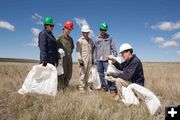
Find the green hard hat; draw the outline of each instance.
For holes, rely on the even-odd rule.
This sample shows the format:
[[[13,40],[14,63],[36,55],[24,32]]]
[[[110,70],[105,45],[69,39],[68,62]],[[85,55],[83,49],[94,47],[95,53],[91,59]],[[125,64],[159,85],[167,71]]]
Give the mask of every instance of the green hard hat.
[[[52,17],[46,17],[43,22],[44,24],[45,26],[45,24],[50,25],[54,25],[54,22]]]
[[[104,22],[105,23],[101,23],[99,27],[100,29],[104,30],[108,30],[108,25]]]

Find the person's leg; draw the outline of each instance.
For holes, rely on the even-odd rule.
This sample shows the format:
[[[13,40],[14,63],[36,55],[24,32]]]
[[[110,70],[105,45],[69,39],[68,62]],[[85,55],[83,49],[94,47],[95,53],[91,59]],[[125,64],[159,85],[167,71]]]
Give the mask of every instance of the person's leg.
[[[79,87],[78,85],[79,89],[80,90],[84,90],[85,84],[85,78],[84,67],[79,67],[79,71],[80,69],[79,74]]]
[[[115,82],[108,81],[106,80],[108,87],[111,93],[112,92],[117,93],[117,89],[115,85]],[[104,65],[105,71],[106,72],[109,64],[108,61],[104,61]]]
[[[103,61],[98,61],[97,64],[97,69],[101,83],[101,87],[104,88],[108,89],[108,87],[104,78],[104,70]]]
[[[120,97],[123,98],[122,93],[122,88],[125,87],[129,87],[127,86],[131,83],[128,81],[124,80],[120,78],[114,78],[116,79],[115,84],[117,88],[117,91]]]

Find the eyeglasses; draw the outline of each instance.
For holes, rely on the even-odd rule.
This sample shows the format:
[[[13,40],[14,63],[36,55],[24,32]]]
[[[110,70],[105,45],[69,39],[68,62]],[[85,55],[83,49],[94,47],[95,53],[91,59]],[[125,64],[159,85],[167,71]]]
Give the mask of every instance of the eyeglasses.
[[[54,27],[54,25],[50,25],[50,27]]]

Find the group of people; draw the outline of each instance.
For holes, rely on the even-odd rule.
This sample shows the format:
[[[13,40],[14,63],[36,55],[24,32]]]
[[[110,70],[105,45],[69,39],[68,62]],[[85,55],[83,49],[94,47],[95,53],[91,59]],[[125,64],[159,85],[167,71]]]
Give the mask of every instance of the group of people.
[[[144,86],[144,76],[142,64],[141,62],[135,54],[133,54],[133,49],[131,45],[127,43],[121,44],[119,52],[126,62],[121,63],[121,64],[117,62],[115,58],[118,54],[118,52],[115,46],[115,43],[111,35],[107,34],[108,26],[105,22],[99,25],[100,35],[93,40],[89,37],[90,29],[88,25],[83,25],[81,30],[82,36],[77,40],[76,45],[76,50],[79,66],[79,85],[78,87],[80,91],[89,90],[91,89],[89,83],[88,84],[89,73],[91,69],[92,65],[96,65],[99,76],[101,83],[101,88],[100,90],[105,92],[109,91],[114,98],[119,90],[116,85],[116,82],[110,80],[113,78],[121,78],[121,81],[117,81],[123,84],[137,83],[138,84]],[[40,58],[40,62],[44,67],[48,63],[52,64],[57,67],[58,63],[58,59],[63,59],[64,74],[58,76],[58,90],[65,89],[67,88],[72,76],[72,64],[73,66],[72,58],[72,54],[74,47],[73,39],[69,34],[73,28],[73,24],[70,20],[65,22],[63,28],[63,34],[56,39],[52,33],[54,25],[54,20],[50,17],[46,17],[43,22],[44,24],[44,30],[40,32],[39,37]],[[112,61],[112,64],[118,69],[123,72],[117,73],[106,73],[109,64],[108,60]],[[58,52],[59,47],[65,51],[65,57],[61,58],[60,54]]]

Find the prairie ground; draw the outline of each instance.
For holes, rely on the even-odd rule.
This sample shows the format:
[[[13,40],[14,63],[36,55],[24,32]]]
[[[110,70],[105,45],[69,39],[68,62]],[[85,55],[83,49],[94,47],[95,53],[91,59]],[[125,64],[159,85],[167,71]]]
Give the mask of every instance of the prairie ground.
[[[36,63],[26,63],[4,62],[0,62],[0,120],[164,120],[164,107],[168,105],[176,105],[180,104],[180,63],[143,63],[144,70],[145,76],[145,87],[147,88],[157,95],[161,102],[162,106],[162,110],[158,115],[151,116],[148,111],[145,104],[134,106],[127,107],[121,102],[115,101],[108,92],[104,93],[99,91],[81,93],[77,90],[78,78],[78,65],[74,63],[73,70],[73,76],[70,82],[70,86],[67,91],[64,92],[60,91],[56,97],[52,97],[39,95],[31,95],[33,94],[23,96],[16,93],[20,89],[22,85],[25,78],[32,67]]]

